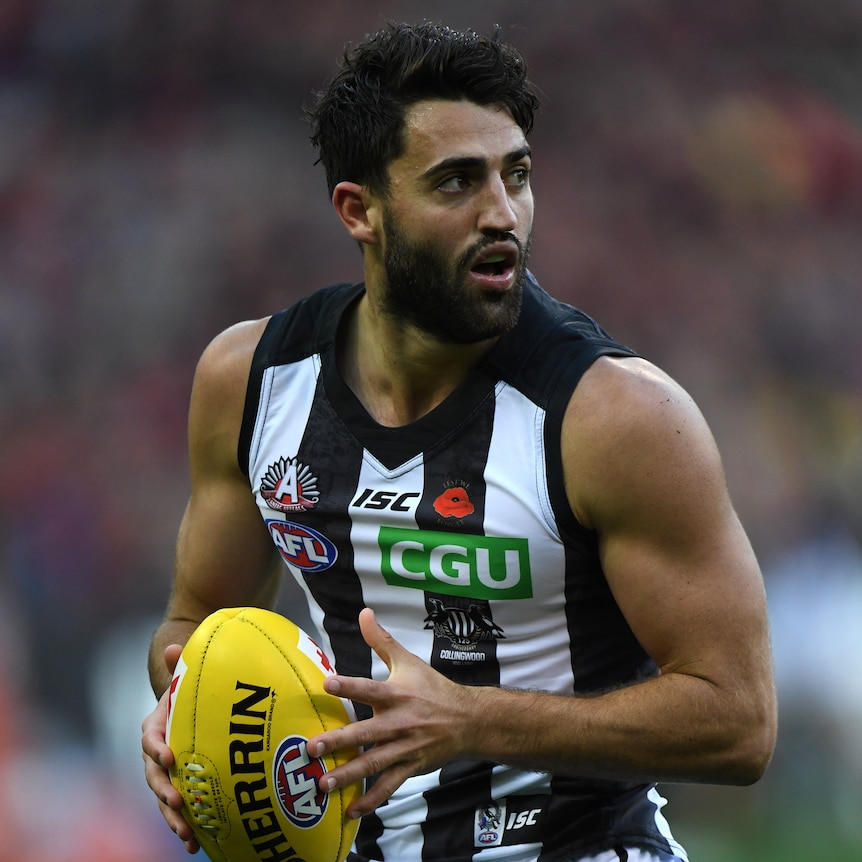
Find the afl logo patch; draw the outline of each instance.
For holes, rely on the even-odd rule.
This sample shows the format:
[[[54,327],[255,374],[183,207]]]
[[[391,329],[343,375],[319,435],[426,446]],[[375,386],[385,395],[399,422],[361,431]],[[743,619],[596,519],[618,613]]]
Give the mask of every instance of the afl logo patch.
[[[267,520],[267,526],[273,541],[286,563],[305,572],[318,572],[329,568],[337,560],[337,550],[334,544],[325,536],[312,528],[286,521]]]
[[[328,802],[328,795],[318,789],[320,780],[326,773],[325,765],[320,758],[308,757],[305,737],[292,736],[286,738],[280,743],[273,761],[273,784],[279,806],[289,820],[299,828],[312,828],[323,818]]]

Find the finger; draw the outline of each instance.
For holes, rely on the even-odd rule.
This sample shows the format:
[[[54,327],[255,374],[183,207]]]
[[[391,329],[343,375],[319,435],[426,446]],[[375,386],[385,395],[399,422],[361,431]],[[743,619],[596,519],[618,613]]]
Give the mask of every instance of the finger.
[[[183,648],[181,644],[170,644],[165,648],[163,656],[167,667],[171,674],[174,672]]]
[[[388,696],[385,684],[375,680],[363,677],[353,677],[334,675],[326,678],[323,683],[324,690],[330,694],[362,703],[373,707],[384,704],[388,700]]]
[[[348,819],[357,819],[371,813],[386,802],[394,793],[412,774],[411,770],[407,765],[397,764],[380,775],[378,779],[369,789],[366,793],[361,796],[350,805],[346,812]]]
[[[381,773],[384,767],[380,759],[376,757],[376,753],[373,748],[371,751],[358,756],[326,773],[319,781],[319,789],[327,793],[343,787],[362,782]]]
[[[182,796],[172,783],[166,770],[144,755],[145,769],[145,775],[148,785],[157,797],[160,811],[168,826],[183,842],[188,853],[194,854],[201,848],[191,827],[182,815],[184,804]]]
[[[174,764],[173,754],[166,742],[166,730],[168,710],[168,692],[166,691],[160,699],[156,707],[142,722],[142,738],[141,743],[144,753],[163,767],[168,768]]]
[[[157,732],[146,732],[142,735],[141,742],[142,751],[146,759],[150,760],[164,770],[169,769],[174,763],[173,751],[165,744],[163,734],[161,735]]]
[[[160,803],[160,809],[168,826],[184,844],[188,853],[192,854],[196,853],[200,849],[200,845],[187,821],[178,813],[171,808]]]
[[[351,757],[339,766],[333,768],[320,782],[321,789],[327,791],[363,780],[379,773],[409,755],[409,747],[395,739],[385,726],[373,720],[366,720],[352,723],[336,730],[326,731],[309,739],[306,745],[308,754],[312,757],[323,757],[345,749]]]
[[[167,770],[145,754],[143,758],[145,766],[145,777],[148,785],[161,804],[175,811],[180,811],[183,806],[183,800],[181,795],[171,782]]]
[[[364,720],[351,723],[336,729],[322,732],[309,739],[306,744],[306,750],[311,757],[320,757],[340,751],[356,752],[364,750],[375,744],[387,741],[392,734],[385,734],[385,727],[370,720]]]

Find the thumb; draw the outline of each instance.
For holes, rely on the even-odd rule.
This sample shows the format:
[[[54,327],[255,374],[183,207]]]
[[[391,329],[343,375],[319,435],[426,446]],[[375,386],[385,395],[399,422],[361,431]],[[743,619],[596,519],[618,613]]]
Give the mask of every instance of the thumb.
[[[365,641],[384,662],[391,673],[397,655],[403,648],[378,622],[373,610],[366,607],[359,614],[359,625],[362,636]]]
[[[170,673],[173,674],[183,649],[182,644],[170,644],[165,649],[163,654],[165,663]]]

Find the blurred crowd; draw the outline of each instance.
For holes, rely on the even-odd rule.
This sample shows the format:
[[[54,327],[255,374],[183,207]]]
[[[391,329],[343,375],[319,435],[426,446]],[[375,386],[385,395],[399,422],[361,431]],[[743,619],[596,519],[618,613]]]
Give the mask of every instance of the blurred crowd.
[[[537,220],[531,267],[546,290],[592,313],[607,329],[679,379],[700,403],[723,451],[732,494],[764,567],[771,604],[782,709],[782,734],[772,771],[747,797],[762,825],[786,810],[813,810],[862,854],[862,681],[855,666],[862,647],[862,5],[852,0],[727,0],[718,4],[632,0],[511,0],[370,2],[274,0],[0,0],[0,836],[0,862],[181,859],[147,794],[137,747],[139,722],[152,703],[144,669],[146,643],[168,596],[175,532],[188,493],[184,420],[195,361],[208,340],[231,321],[267,314],[327,283],[359,278],[360,256],[332,216],[301,108],[333,69],[343,46],[391,19],[432,19],[489,33],[496,23],[523,52],[545,101],[533,135]],[[713,798],[694,795],[680,801],[693,824]],[[53,828],[44,829],[46,799],[57,808]]]

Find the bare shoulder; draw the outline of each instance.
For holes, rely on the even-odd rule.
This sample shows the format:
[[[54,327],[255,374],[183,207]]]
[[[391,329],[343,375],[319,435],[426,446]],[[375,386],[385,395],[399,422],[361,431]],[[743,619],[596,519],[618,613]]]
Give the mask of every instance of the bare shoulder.
[[[221,332],[211,341],[202,354],[197,366],[196,377],[202,378],[204,382],[215,380],[222,385],[236,378],[244,380],[250,368],[252,358],[258,342],[270,318],[263,318],[258,320],[243,321],[235,324]]]
[[[588,404],[590,414],[600,411],[602,422],[612,416],[624,421],[628,419],[641,420],[643,412],[685,410],[696,408],[692,399],[682,386],[661,369],[644,359],[636,357],[601,357],[587,370],[573,395],[569,410],[575,419]]]
[[[234,460],[250,370],[255,349],[268,321],[264,319],[237,323],[215,337],[206,348],[198,361],[193,385],[189,416],[189,438],[193,467],[198,456],[223,454],[229,461]]]
[[[588,526],[593,526],[597,513],[622,512],[621,500],[650,505],[662,494],[681,498],[682,491],[695,487],[724,493],[723,469],[714,439],[705,419],[691,395],[677,382],[658,367],[643,359],[602,357],[587,371],[572,396],[564,419],[562,442],[567,488],[576,515]]]
[[[267,323],[267,319],[236,324],[215,337],[203,352],[196,369],[189,412],[188,438],[191,493],[180,529],[177,547],[174,584],[167,618],[198,622],[217,608],[259,603],[269,605],[275,589],[278,556],[258,511],[255,499],[237,454],[250,369],[255,349]]]

